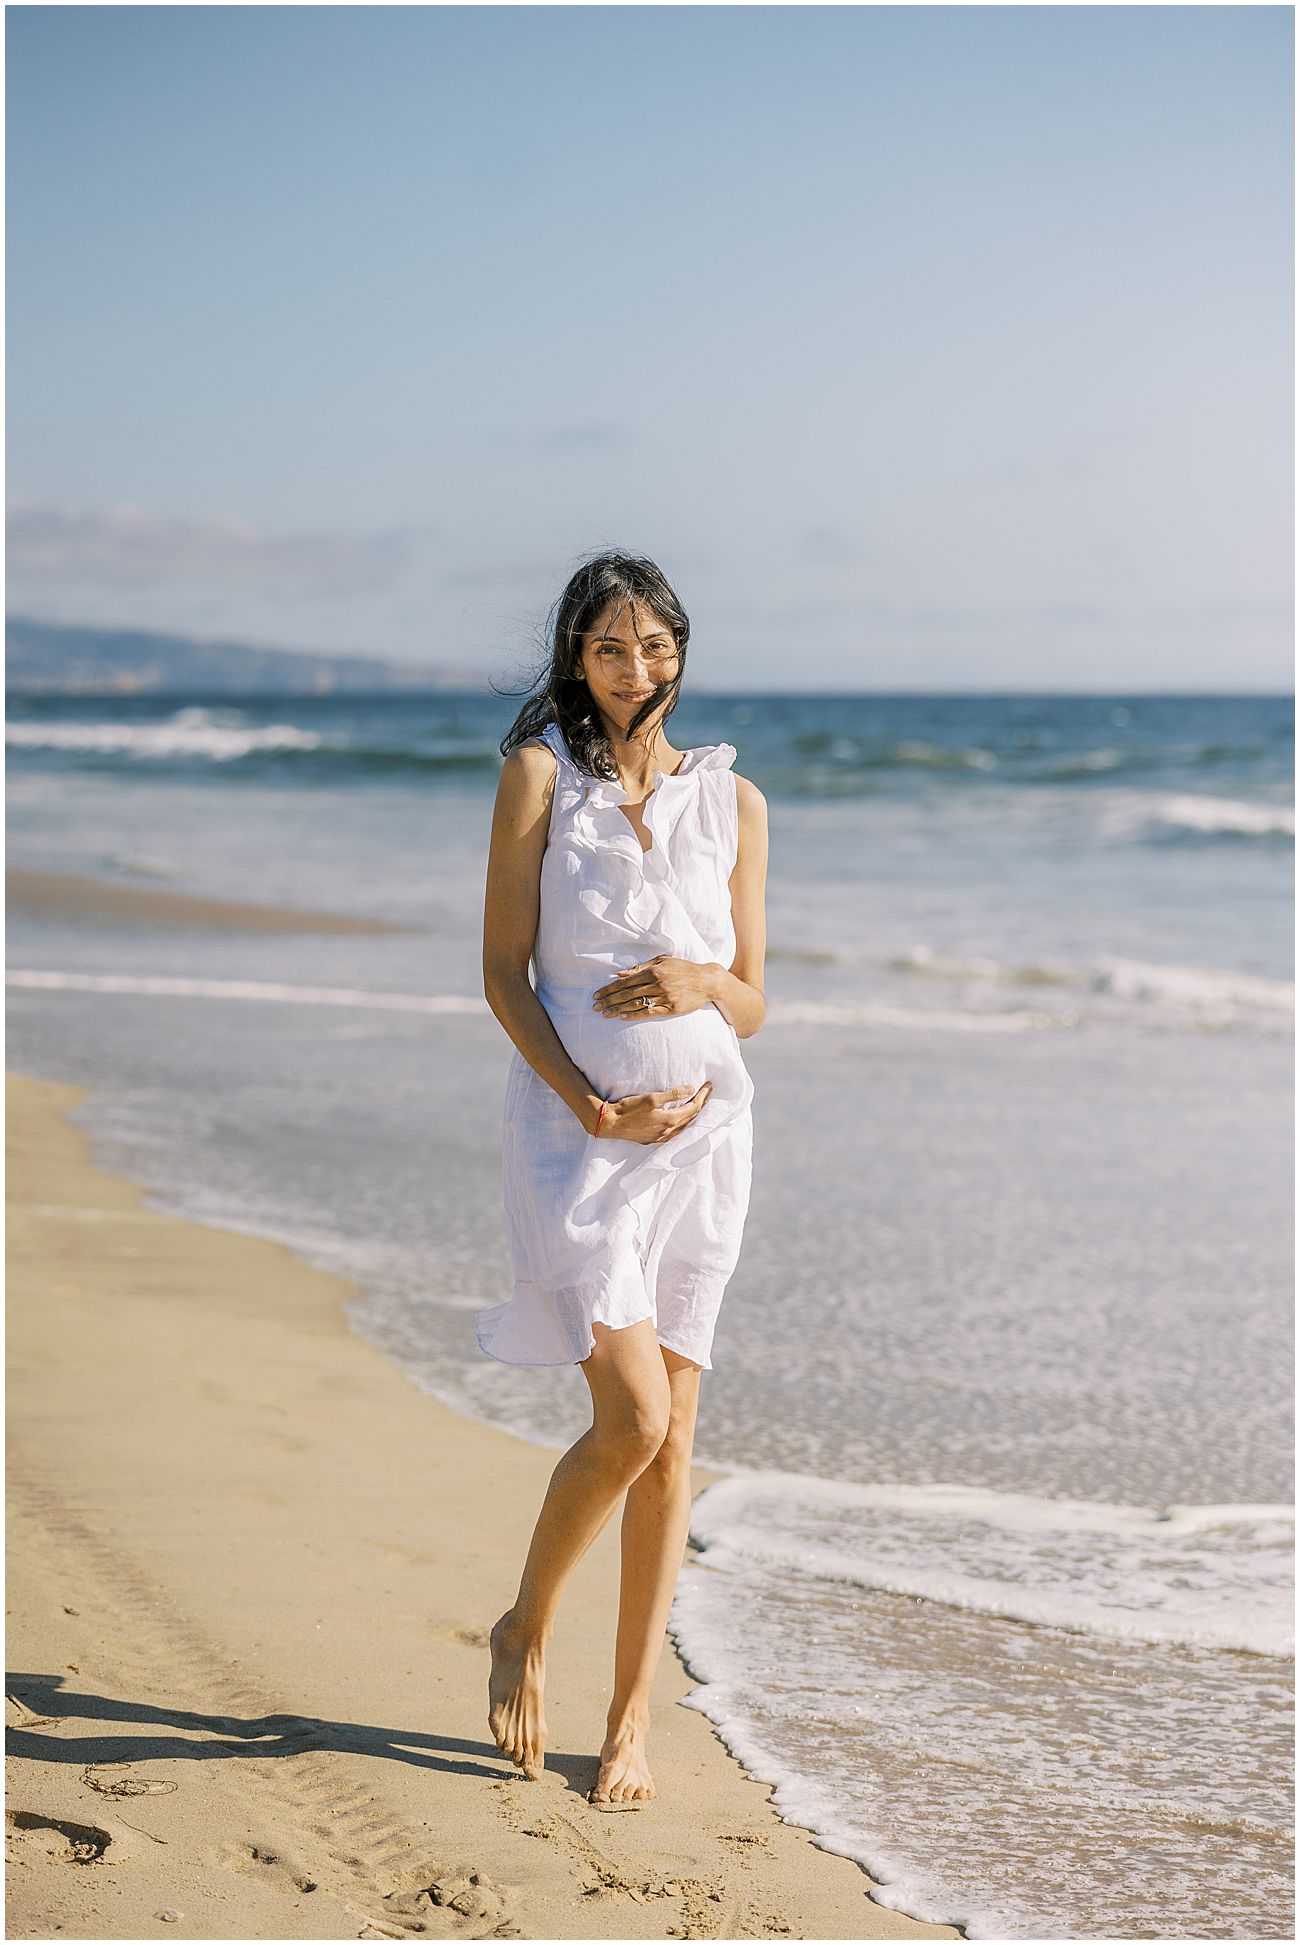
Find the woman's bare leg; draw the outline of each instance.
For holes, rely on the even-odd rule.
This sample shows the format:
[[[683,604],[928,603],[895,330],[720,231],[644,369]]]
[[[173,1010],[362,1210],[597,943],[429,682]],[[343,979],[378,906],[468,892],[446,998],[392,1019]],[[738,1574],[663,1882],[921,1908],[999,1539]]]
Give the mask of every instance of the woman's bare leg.
[[[690,1467],[702,1367],[660,1346],[673,1398],[668,1432],[654,1457],[628,1486],[621,1530],[621,1585],[614,1686],[593,1800],[618,1803],[650,1799],[656,1794],[646,1751],[650,1696],[689,1529],[691,1497]]]
[[[670,1421],[671,1391],[652,1320],[615,1330],[595,1323],[596,1344],[582,1367],[593,1395],[593,1424],[557,1462],[535,1527],[515,1601],[496,1621],[490,1635],[489,1725],[498,1748],[531,1776],[543,1767],[547,1729],[544,1716],[545,1651],[563,1587],[573,1569],[611,1518],[624,1491],[660,1449]]]

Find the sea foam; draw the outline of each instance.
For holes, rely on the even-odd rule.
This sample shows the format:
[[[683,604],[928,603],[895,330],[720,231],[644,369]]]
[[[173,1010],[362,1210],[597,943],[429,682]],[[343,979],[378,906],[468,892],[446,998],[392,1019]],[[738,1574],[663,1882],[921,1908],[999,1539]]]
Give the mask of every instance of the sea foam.
[[[1294,1507],[1281,1504],[1138,1507],[1016,1494],[956,1485],[857,1484],[772,1472],[735,1474],[703,1492],[693,1504],[691,1534],[713,1565],[743,1568],[750,1560],[814,1580],[837,1581],[1011,1619],[1133,1641],[1177,1643],[1275,1656],[1293,1654]]]

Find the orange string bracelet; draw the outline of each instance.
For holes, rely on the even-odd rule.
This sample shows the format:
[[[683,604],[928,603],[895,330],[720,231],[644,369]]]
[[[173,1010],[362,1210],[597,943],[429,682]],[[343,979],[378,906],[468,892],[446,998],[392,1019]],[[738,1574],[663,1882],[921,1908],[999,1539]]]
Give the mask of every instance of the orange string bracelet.
[[[603,1101],[597,1123],[593,1133],[593,1138],[599,1134],[602,1122],[607,1108],[609,1104],[608,1101]]]

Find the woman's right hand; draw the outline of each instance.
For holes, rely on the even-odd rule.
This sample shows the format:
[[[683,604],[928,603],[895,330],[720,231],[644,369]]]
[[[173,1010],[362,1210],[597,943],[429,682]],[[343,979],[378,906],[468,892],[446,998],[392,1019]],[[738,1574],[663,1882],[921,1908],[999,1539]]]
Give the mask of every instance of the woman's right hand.
[[[659,1143],[669,1140],[690,1124],[709,1101],[714,1083],[707,1081],[693,1092],[685,1086],[658,1092],[633,1095],[609,1102],[600,1125],[599,1139],[610,1137],[641,1143]]]

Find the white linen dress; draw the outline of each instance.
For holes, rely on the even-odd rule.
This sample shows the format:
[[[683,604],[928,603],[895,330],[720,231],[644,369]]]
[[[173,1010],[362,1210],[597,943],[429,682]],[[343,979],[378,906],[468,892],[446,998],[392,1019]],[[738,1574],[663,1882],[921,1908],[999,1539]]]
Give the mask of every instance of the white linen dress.
[[[502,1149],[505,1215],[514,1268],[514,1294],[475,1316],[479,1349],[506,1364],[555,1365],[582,1362],[595,1346],[594,1319],[615,1328],[652,1318],[659,1342],[707,1369],[719,1307],[740,1250],[751,1185],[753,1087],[735,1031],[713,1002],[683,1015],[605,1016],[593,1008],[593,995],[617,973],[662,953],[730,967],[736,951],[729,886],[739,839],[734,747],[726,743],[689,750],[676,774],[657,771],[643,812],[648,852],[621,807],[628,795],[620,784],[596,778],[573,760],[557,723],[541,732],[558,765],[541,872],[539,923],[531,962],[534,987],[571,1059],[605,1099],[714,1082],[708,1102],[686,1129],[661,1144],[594,1136],[516,1049],[506,1079]]]

